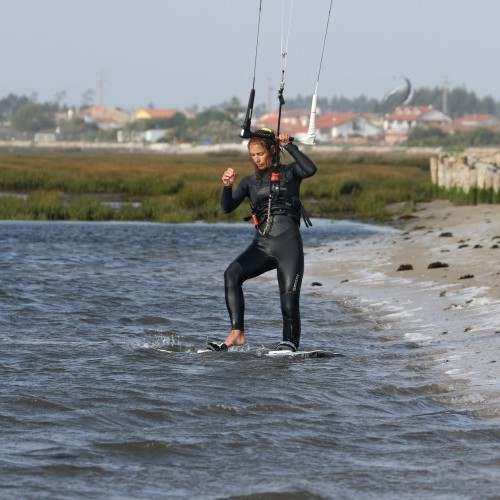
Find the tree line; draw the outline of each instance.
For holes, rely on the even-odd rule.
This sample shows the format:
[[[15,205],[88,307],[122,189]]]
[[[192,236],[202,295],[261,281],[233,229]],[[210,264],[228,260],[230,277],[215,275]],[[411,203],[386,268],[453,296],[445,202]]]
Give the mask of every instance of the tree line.
[[[24,96],[10,94],[0,100],[0,140],[17,139],[30,139],[38,132],[56,132],[60,140],[116,141],[116,131],[102,130],[94,123],[89,123],[79,116],[78,111],[68,115],[69,107],[63,103],[59,94],[51,102],[39,102],[36,95]],[[233,97],[227,101],[197,113],[192,119],[181,112],[171,118],[163,120],[148,120],[130,123],[123,130],[131,135],[148,129],[161,129],[166,130],[164,141],[173,142],[222,142],[231,141],[238,136],[241,123],[241,116],[245,108],[238,98]],[[445,97],[449,116],[458,117],[467,114],[489,114],[500,117],[500,102],[495,101],[491,96],[480,98],[473,92],[461,87],[450,89],[444,97],[442,88],[416,88],[411,103],[415,105],[430,105],[442,111]],[[333,112],[377,113],[382,114],[391,110],[387,110],[387,102],[363,96],[351,99],[335,96],[331,98],[318,97],[318,105],[322,113]],[[286,109],[310,108],[312,96],[299,96],[292,98],[287,98]],[[263,106],[255,106],[254,115],[264,112]],[[66,114],[63,119],[58,119],[57,114]],[[91,102],[86,102],[81,108],[91,105]],[[424,136],[417,139],[423,140]]]
[[[457,87],[444,92],[443,88],[437,87],[431,88],[424,87],[415,89],[411,101],[411,105],[431,105],[436,109],[447,112],[453,119],[468,114],[490,114],[500,118],[500,101],[496,101],[492,96],[481,97],[463,87]],[[387,112],[383,98],[379,100],[367,97],[363,95],[353,99],[335,96],[329,99],[324,97],[318,97],[318,106],[323,113],[330,112],[381,113]],[[306,108],[310,106],[312,96],[299,97],[287,99],[287,107],[291,109],[300,108]]]

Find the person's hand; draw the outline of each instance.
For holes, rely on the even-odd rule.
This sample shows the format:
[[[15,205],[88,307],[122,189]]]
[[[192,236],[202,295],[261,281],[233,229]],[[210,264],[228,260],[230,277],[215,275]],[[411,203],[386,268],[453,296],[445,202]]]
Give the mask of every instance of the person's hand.
[[[285,133],[283,133],[278,136],[280,146],[283,147],[290,143],[290,135]]]
[[[223,174],[222,179],[223,185],[226,187],[232,186],[236,179],[236,173],[234,169],[230,168],[228,168]]]

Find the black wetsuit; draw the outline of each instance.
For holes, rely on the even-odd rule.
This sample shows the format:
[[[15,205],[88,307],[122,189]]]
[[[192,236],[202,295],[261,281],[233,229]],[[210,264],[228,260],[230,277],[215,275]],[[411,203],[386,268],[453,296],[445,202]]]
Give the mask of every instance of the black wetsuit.
[[[273,269],[277,269],[283,324],[283,341],[292,342],[297,348],[300,342],[301,326],[299,303],[304,266],[303,246],[300,231],[301,204],[299,198],[301,181],[315,174],[318,167],[292,143],[284,147],[294,158],[295,162],[280,167],[279,195],[274,197],[271,206],[272,225],[267,235],[261,234],[266,226],[271,185],[271,167],[263,172],[262,180],[258,180],[255,174],[244,177],[233,192],[232,187],[224,187],[221,198],[221,205],[223,212],[228,213],[237,208],[246,197],[250,199],[253,213],[257,215],[259,223],[253,240],[249,247],[230,264],[225,272],[225,293],[232,329],[244,330],[244,300],[242,286],[243,282]]]

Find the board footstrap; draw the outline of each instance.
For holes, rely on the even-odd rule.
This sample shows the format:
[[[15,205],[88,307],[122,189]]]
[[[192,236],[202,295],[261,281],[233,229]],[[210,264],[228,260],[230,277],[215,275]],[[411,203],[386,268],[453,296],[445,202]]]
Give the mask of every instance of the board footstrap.
[[[222,351],[226,351],[228,350],[228,346],[224,343],[219,344],[215,342],[207,342],[207,349],[210,350],[218,352]]]

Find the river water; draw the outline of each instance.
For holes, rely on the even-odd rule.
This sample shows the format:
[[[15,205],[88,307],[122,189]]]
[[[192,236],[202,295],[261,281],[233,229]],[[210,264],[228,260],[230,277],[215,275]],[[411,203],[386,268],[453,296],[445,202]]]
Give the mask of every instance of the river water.
[[[436,396],[447,389],[434,379],[415,345],[389,336],[379,321],[339,296],[324,293],[305,276],[302,296],[303,348],[326,348],[346,355],[327,359],[277,359],[264,356],[265,349],[280,339],[281,326],[277,285],[273,273],[246,283],[248,347],[237,352],[204,355],[195,353],[209,338],[222,341],[229,329],[223,294],[223,270],[251,239],[253,230],[247,225],[1,222],[0,227],[0,498],[255,498],[437,498],[500,498],[500,427],[496,419],[484,419],[442,405]],[[340,238],[360,238],[384,229],[353,223],[318,222],[303,232],[306,249]]]

